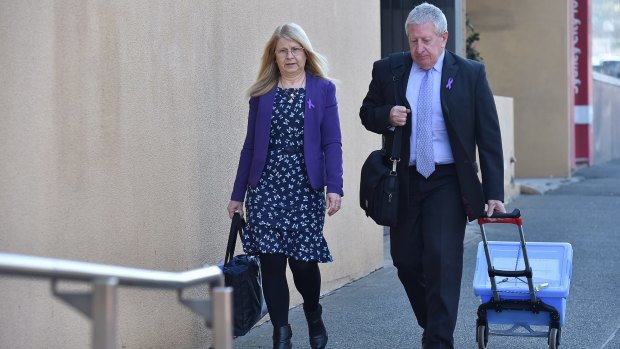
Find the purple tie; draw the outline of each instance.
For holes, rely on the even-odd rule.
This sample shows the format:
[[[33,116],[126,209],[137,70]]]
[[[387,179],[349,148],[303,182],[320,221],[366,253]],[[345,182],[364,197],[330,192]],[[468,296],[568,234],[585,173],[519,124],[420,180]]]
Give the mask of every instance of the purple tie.
[[[416,137],[416,167],[418,172],[427,179],[435,170],[434,154],[433,154],[431,109],[432,95],[432,87],[431,68],[424,75],[420,88],[418,99],[418,103]]]

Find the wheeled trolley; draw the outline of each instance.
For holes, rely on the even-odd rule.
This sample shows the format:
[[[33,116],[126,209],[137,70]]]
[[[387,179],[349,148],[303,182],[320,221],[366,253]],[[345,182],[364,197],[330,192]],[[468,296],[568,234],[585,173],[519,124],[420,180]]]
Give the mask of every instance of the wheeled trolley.
[[[531,242],[526,244],[522,225],[522,218],[518,209],[510,213],[495,214],[491,217],[478,219],[483,241],[479,243],[473,288],[476,296],[480,296],[482,303],[477,309],[476,340],[480,349],[486,349],[490,335],[513,336],[547,337],[549,349],[559,348],[561,334],[561,327],[565,322],[566,300],[568,296],[572,271],[572,245],[565,243]],[[512,224],[517,226],[521,242],[488,241],[485,230],[485,224]],[[532,329],[532,326],[545,327],[546,331]],[[498,329],[489,327],[497,324]]]

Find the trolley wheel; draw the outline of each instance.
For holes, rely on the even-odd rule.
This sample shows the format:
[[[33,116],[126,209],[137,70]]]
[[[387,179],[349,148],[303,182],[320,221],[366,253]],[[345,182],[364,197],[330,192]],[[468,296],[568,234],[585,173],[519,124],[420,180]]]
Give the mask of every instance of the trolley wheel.
[[[476,336],[476,340],[478,344],[478,348],[481,349],[486,349],[486,346],[488,342],[489,332],[488,326],[483,325],[479,325],[478,327],[477,325]]]
[[[557,349],[559,345],[559,340],[560,334],[559,329],[555,328],[551,328],[549,331],[549,335],[548,339],[549,349]]]

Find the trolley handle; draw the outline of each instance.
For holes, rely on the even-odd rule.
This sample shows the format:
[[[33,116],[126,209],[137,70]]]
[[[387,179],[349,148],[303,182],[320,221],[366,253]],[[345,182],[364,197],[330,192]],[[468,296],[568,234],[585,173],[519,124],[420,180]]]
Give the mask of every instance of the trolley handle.
[[[482,217],[478,218],[478,223],[481,225],[485,224],[494,223],[514,224],[520,226],[522,225],[522,220],[521,215],[519,209],[515,209],[509,213],[495,213],[490,217]]]

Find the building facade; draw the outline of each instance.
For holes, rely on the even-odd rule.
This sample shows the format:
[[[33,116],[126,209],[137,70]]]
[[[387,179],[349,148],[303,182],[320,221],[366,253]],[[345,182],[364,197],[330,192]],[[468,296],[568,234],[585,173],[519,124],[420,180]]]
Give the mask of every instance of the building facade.
[[[0,65],[3,71],[3,87],[0,93],[0,161],[0,251],[5,252],[168,271],[181,271],[216,263],[223,258],[230,223],[226,211],[247,123],[248,101],[244,92],[255,79],[264,46],[278,24],[293,21],[305,28],[316,50],[328,57],[331,74],[336,80],[343,137],[345,184],[342,211],[326,220],[325,231],[335,262],[322,266],[324,292],[333,289],[383,266],[382,229],[363,216],[357,202],[359,170],[367,153],[381,145],[379,138],[365,131],[359,122],[358,111],[370,80],[372,64],[380,55],[379,2],[360,7],[358,1],[173,1],[96,1],[74,0],[37,2],[9,1],[0,2]],[[0,336],[3,348],[86,348],[90,346],[90,321],[51,295],[49,282],[1,276],[0,280]],[[200,318],[179,305],[173,292],[122,288],[118,291],[118,348],[208,348],[210,335]],[[300,297],[294,293],[291,304],[299,304]],[[65,290],[83,285],[58,285]]]

